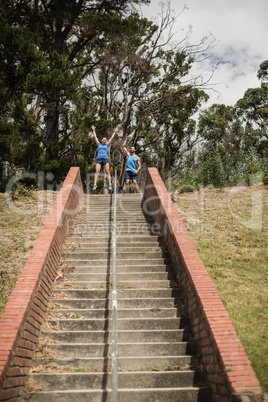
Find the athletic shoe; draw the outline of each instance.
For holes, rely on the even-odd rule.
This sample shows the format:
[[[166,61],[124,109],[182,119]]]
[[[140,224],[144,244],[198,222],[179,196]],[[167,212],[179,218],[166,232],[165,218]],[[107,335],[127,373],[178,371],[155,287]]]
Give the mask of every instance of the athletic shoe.
[[[93,190],[96,190],[97,189],[97,185],[95,183],[93,186]]]
[[[113,190],[112,189],[112,184],[110,184],[108,188],[109,191]]]

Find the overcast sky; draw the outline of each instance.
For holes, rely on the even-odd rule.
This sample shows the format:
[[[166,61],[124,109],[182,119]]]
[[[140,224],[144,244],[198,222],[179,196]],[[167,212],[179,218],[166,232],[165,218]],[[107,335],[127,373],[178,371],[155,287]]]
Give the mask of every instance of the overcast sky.
[[[181,12],[185,4],[188,8],[179,16],[174,30],[179,31],[184,28],[186,30],[190,24],[193,30],[190,42],[195,45],[202,37],[212,34],[215,40],[211,53],[212,57],[209,62],[204,62],[204,69],[213,65],[217,67],[211,82],[219,84],[214,87],[221,94],[211,91],[207,91],[211,99],[207,102],[206,107],[210,106],[213,103],[223,103],[227,105],[234,105],[239,98],[243,97],[245,91],[249,88],[260,87],[260,82],[256,76],[260,64],[264,61],[268,59],[268,0],[170,0],[171,8],[177,13]],[[160,9],[159,4],[159,0],[151,0],[150,6],[143,7],[143,14],[148,18],[153,17]]]

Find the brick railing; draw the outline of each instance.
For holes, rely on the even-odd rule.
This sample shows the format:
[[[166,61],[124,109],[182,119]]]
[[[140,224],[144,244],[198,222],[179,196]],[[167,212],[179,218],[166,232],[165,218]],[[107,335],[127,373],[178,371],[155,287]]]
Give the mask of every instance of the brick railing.
[[[158,225],[172,259],[182,291],[184,300],[187,306],[191,324],[200,354],[207,373],[207,380],[211,387],[214,402],[228,402],[233,401],[238,402],[259,402],[264,400],[258,380],[239,340],[229,317],[210,277],[172,201],[156,168],[149,168],[144,193],[146,212],[152,215],[154,220]]]
[[[64,182],[50,213],[47,218],[26,264],[23,269],[7,303],[0,321],[0,401],[12,399],[18,400],[23,388],[34,351],[38,341],[38,337],[50,294],[52,285],[55,278],[63,244],[72,227],[72,222],[80,207],[83,192],[79,168],[71,168]]]

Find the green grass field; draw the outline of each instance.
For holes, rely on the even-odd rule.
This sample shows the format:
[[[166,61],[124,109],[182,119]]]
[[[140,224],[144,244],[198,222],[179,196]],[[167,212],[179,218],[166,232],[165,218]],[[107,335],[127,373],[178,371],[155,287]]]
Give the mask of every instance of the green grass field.
[[[177,194],[176,206],[207,269],[228,312],[239,337],[250,360],[264,392],[268,393],[268,269],[268,186],[248,187],[226,188],[222,190],[210,189],[204,189],[194,193]]]

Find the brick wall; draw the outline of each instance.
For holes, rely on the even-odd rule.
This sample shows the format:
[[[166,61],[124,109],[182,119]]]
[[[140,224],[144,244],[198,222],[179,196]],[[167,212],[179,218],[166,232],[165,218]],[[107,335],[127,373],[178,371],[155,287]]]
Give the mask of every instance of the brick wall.
[[[156,168],[149,168],[144,193],[145,202],[144,206],[146,211],[152,215],[156,224],[161,228],[161,234],[170,253],[174,267],[177,272],[178,279],[182,289],[184,301],[187,306],[191,324],[200,354],[207,371],[207,379],[210,384],[215,402],[258,402],[264,400],[258,380],[239,340],[229,317],[210,277],[174,205]]]
[[[55,276],[63,244],[72,227],[72,222],[80,207],[83,192],[79,168],[71,168],[66,178],[54,204],[48,216],[26,264],[23,269],[13,290],[0,320],[0,401],[13,399],[18,400],[24,385],[35,347],[38,342],[39,333]]]

